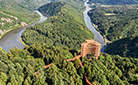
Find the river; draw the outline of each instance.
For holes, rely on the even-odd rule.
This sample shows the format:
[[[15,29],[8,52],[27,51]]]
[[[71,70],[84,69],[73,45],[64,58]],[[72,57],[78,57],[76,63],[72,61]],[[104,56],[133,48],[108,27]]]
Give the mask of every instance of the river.
[[[40,23],[46,20],[48,18],[44,16],[38,11],[35,11],[36,13],[40,15],[40,20],[37,21],[32,24],[26,26],[18,29],[15,29],[5,34],[0,40],[0,47],[4,49],[4,50],[8,52],[11,48],[17,48],[15,47],[23,49],[24,47],[24,46],[21,41],[21,37],[22,33],[26,30],[25,29],[31,26],[33,26],[38,23]],[[89,31],[93,32],[94,36],[94,40],[102,44],[102,50],[101,50],[103,53],[104,49],[104,40],[102,36],[94,27],[91,22],[91,20],[89,16],[88,15],[88,11],[92,10],[91,9],[89,6],[88,2],[87,4],[88,0],[84,2],[86,9],[83,13],[84,17],[84,22],[85,20],[86,26],[91,30]]]
[[[8,52],[11,48],[19,48],[23,49],[24,47],[24,46],[21,41],[21,37],[22,33],[26,30],[25,29],[31,26],[33,26],[38,23],[40,23],[46,20],[48,18],[44,16],[38,11],[35,11],[36,13],[40,15],[40,20],[37,21],[32,24],[26,26],[18,29],[15,29],[5,34],[0,40],[0,47],[4,49],[4,50]]]
[[[84,4],[86,8],[84,12],[83,11],[84,19],[85,23],[88,28],[94,35],[94,40],[102,44],[102,49],[101,50],[103,53],[104,49],[104,42],[105,44],[103,36],[98,32],[92,24],[90,17],[88,16],[88,12],[93,8],[90,8],[88,2],[90,1],[86,0]]]

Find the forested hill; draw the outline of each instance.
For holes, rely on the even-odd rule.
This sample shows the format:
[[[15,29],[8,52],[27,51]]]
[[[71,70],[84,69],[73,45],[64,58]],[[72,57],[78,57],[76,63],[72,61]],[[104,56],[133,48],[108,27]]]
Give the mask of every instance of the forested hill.
[[[81,2],[76,0],[66,0],[70,2],[68,2],[61,6],[59,11],[56,14],[55,10],[51,10],[54,12],[51,12],[53,16],[51,16],[44,22],[31,27],[26,30],[23,34],[22,38],[24,42],[28,45],[23,49],[19,49],[15,48],[10,50],[9,52],[5,52],[4,50],[0,49],[0,85],[86,85],[86,77],[92,84],[93,85],[137,85],[138,83],[138,59],[136,58],[131,58],[123,57],[116,55],[110,55],[105,53],[101,53],[97,61],[93,55],[88,55],[83,58],[81,58],[71,62],[69,62],[66,60],[74,57],[80,54],[80,49],[79,51],[82,42],[87,39],[93,39],[93,35],[88,29],[84,23],[82,12],[83,7]],[[83,66],[84,67],[80,67],[80,61],[82,62]],[[48,68],[45,67],[50,64],[52,65]],[[52,2],[53,5],[50,6],[55,6]],[[48,7],[51,8],[53,7]]]
[[[84,23],[83,16],[82,12],[78,10],[82,9],[81,4],[79,1],[75,3],[79,3],[77,8],[74,6],[69,5],[71,4],[66,3],[62,4],[61,2],[53,2],[49,4],[43,6],[38,9],[44,12],[43,13],[44,15],[48,15],[50,16],[46,22],[41,23],[27,29],[23,34],[22,38],[25,43],[29,45],[33,44],[34,43],[45,43],[49,46],[61,46],[69,48],[78,49],[80,49],[81,43],[85,41],[87,39],[93,39],[93,35],[88,29]]]
[[[104,6],[94,8],[93,10],[89,11],[88,15],[90,16],[92,23],[94,23],[96,25],[96,29],[101,32],[101,34],[105,35],[110,41],[114,41],[120,39],[128,37],[133,37],[138,36],[138,11],[137,6],[132,6],[132,5],[130,6],[116,6],[102,7]]]
[[[137,53],[138,49],[138,36],[134,37],[131,37],[125,38],[115,41],[114,42],[109,44],[106,49],[106,52],[112,55],[119,55],[125,57],[134,57],[138,58],[138,51]]]
[[[137,85],[138,81],[138,59],[134,58],[123,58],[119,56],[113,56],[106,54],[101,54],[101,55],[97,61],[92,55],[89,55],[89,60],[85,55],[85,58],[81,59],[83,65],[84,65],[81,69],[79,60],[76,60],[72,62],[68,62],[64,60],[67,59],[71,58],[75,55],[73,54],[78,54],[78,52],[73,53],[69,50],[65,48],[57,47],[54,46],[50,47],[46,45],[42,45],[36,44],[38,45],[33,45],[28,47],[23,50],[19,49],[13,49],[9,52],[8,53],[3,51],[4,50],[0,50],[0,84],[3,85],[86,85],[85,76],[87,76],[89,81],[94,85]],[[49,68],[45,69],[44,66],[49,64],[53,63]],[[38,70],[38,74],[36,76],[35,74]]]
[[[91,4],[92,3],[95,3],[106,4],[110,5],[108,4],[113,5],[119,5],[132,4],[138,4],[138,0],[89,0]]]
[[[12,29],[18,28],[27,24],[29,24],[38,20],[39,18],[39,17],[35,12],[34,14],[34,10],[35,10],[41,6],[51,1],[56,1],[54,0],[0,0],[0,29],[1,33],[0,34],[2,34]]]
[[[107,52],[110,54],[114,54],[117,55],[117,54],[121,56],[128,57],[138,57],[137,51],[138,49],[138,44],[137,46],[138,40],[138,10],[136,6],[130,5],[128,6],[113,6],[105,7],[101,6],[97,7],[89,12],[89,15],[91,18],[92,23],[94,23],[97,30],[101,32],[106,38],[112,42],[107,46],[106,51]]]
[[[61,11],[61,9],[64,5],[64,3],[58,2],[51,2],[53,3],[49,3],[45,5],[44,5],[37,9],[45,16],[53,16],[57,14]]]

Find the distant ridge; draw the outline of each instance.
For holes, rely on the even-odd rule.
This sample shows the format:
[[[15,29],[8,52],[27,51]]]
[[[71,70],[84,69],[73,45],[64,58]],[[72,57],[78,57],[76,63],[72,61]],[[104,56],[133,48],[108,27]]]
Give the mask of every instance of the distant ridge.
[[[105,4],[114,5],[119,5],[132,4],[138,4],[138,0],[89,0],[90,2],[95,3]]]

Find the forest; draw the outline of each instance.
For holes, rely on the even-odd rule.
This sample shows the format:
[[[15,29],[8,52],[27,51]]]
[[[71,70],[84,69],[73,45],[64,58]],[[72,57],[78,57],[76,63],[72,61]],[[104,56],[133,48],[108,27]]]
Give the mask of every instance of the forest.
[[[138,0],[90,0],[90,3],[98,3],[102,4],[115,5],[119,5],[132,4],[138,4]]]
[[[138,11],[136,6],[128,5],[130,6],[126,5],[128,6],[111,6],[107,7],[99,6],[95,8],[88,13],[91,18],[92,23],[93,23],[98,31],[106,38],[112,42],[113,43],[108,44],[106,47],[105,51],[110,54],[115,55],[119,55],[125,57],[138,57],[137,51],[138,47],[137,44],[138,40],[137,35],[138,37]]]
[[[137,10],[133,8],[128,10],[127,7],[122,8],[118,7],[118,8],[111,7],[111,9],[101,8],[96,8],[90,11],[89,15],[92,21],[97,27],[96,29],[105,35],[108,39],[112,41],[106,49],[105,53],[101,53],[97,60],[93,55],[88,55],[83,58],[77,59],[74,61],[67,61],[67,59],[70,59],[80,54],[81,43],[88,39],[94,39],[94,35],[89,31],[84,22],[83,17],[82,11],[85,9],[82,2],[78,0],[59,0],[63,2],[52,2],[48,4],[42,6],[38,9],[42,11],[45,16],[48,16],[48,18],[45,22],[37,24],[34,26],[27,28],[25,32],[23,33],[22,38],[23,42],[26,44],[24,49],[14,48],[7,52],[0,48],[0,85],[87,85],[86,77],[93,85],[138,85],[138,58],[135,58],[138,56],[137,51],[138,47],[137,42],[138,42],[137,23]],[[37,19],[39,18],[38,15],[35,15],[28,20],[23,17],[28,15],[21,16],[21,13],[24,14],[29,12],[22,11],[22,13],[18,8],[18,11],[14,11],[10,10],[6,13],[12,14],[13,13],[18,14],[19,19],[26,19],[28,23],[32,18]],[[13,23],[19,23],[13,19],[16,19],[5,15],[0,15],[14,20]],[[122,37],[118,38],[118,33]],[[82,62],[82,67],[80,66],[80,62]],[[46,67],[46,66],[50,64],[50,67]],[[48,10],[51,8],[52,12]],[[111,31],[112,33],[114,36],[111,35]],[[40,1],[36,0],[34,1]],[[108,21],[105,20],[108,19]]]
[[[45,22],[41,23],[29,28],[23,33],[22,38],[24,42],[28,45],[30,45],[36,43],[45,43],[49,46],[61,46],[69,48],[78,49],[80,49],[81,43],[85,41],[87,39],[93,39],[93,35],[88,29],[85,25],[83,19],[82,13],[77,9],[76,8],[71,6],[68,4],[64,4],[64,6],[60,7],[58,6],[62,4],[58,2],[56,3],[50,3],[51,5],[49,6],[45,5],[42,9],[42,11],[44,7],[48,7],[45,9],[49,10],[50,6],[54,7],[61,11],[57,13],[56,12],[58,11],[54,10],[53,9],[50,15],[55,15],[50,17],[49,17]],[[59,5],[56,4],[59,3]],[[56,13],[56,16],[55,14]]]
[[[42,6],[39,8],[37,9],[45,16],[53,16],[57,14],[61,11],[61,8],[65,5],[63,3],[59,2],[52,2],[47,4],[46,4]]]
[[[114,54],[111,52],[108,53],[110,54],[102,53],[98,60],[97,60],[91,55],[86,56],[85,58],[81,60],[84,66],[80,68],[79,61],[77,60],[72,62],[68,62],[64,61],[64,59],[68,59],[80,54],[80,46],[82,42],[86,39],[93,39],[92,35],[90,33],[87,29],[83,24],[82,19],[79,19],[80,16],[83,17],[77,13],[75,7],[74,8],[69,6],[69,5],[64,3],[64,6],[56,8],[60,8],[58,13],[52,12],[54,16],[49,17],[49,19],[45,22],[32,27],[26,30],[22,37],[24,42],[29,45],[33,45],[35,43],[41,43],[41,46],[44,42],[46,46],[56,46],[64,49],[63,51],[66,51],[65,55],[59,59],[57,59],[58,54],[54,54],[56,53],[60,53],[61,51],[63,56],[63,53],[61,48],[60,51],[56,52],[50,51],[46,52],[47,50],[43,51],[37,50],[39,49],[43,50],[44,50],[45,46],[44,45],[42,49],[39,47],[35,46],[32,48],[31,46],[31,50],[30,52],[34,52],[32,55],[38,58],[37,54],[34,54],[34,53],[38,53],[41,57],[45,63],[45,65],[52,63],[52,66],[45,70],[44,69],[40,71],[42,73],[38,76],[42,76],[39,78],[45,77],[43,81],[45,84],[45,82],[49,85],[58,85],[56,84],[65,85],[69,85],[67,84],[76,85],[86,85],[85,76],[87,76],[88,80],[94,85],[129,85],[131,84],[136,85],[138,80],[138,62],[137,64],[138,59],[136,58],[132,58],[133,56],[127,58],[128,55],[122,55],[123,57],[118,56],[118,52],[117,54]],[[48,52],[52,52],[51,55],[53,56],[48,55],[47,59],[46,59],[41,56],[49,54]],[[56,56],[56,59],[53,58],[50,57]],[[34,47],[36,51],[31,51],[33,50]],[[138,55],[136,54],[135,53],[134,57]],[[87,36],[84,36],[86,32]],[[45,9],[52,8],[50,7],[49,7]],[[59,63],[61,64],[57,64],[57,62]],[[42,82],[42,78],[40,81]],[[82,30],[85,29],[86,31]],[[112,55],[108,55],[111,54],[112,53]],[[78,17],[76,16],[79,15]],[[83,26],[82,28],[80,27]],[[39,51],[41,52],[36,52]]]
[[[109,40],[111,41],[115,41],[116,40],[128,37],[133,37],[138,36],[138,24],[137,26],[138,22],[138,11],[136,7],[130,6],[118,6],[104,7],[100,6],[98,7],[97,7],[92,10],[88,13],[91,19],[92,23],[96,25],[96,29]]]
[[[125,57],[134,57],[138,58],[138,51],[137,53],[138,49],[138,36],[134,37],[131,37],[125,38],[115,41],[112,43],[108,44],[108,46],[107,46],[105,51],[110,54],[113,55],[119,55]]]
[[[136,58],[132,58],[122,57],[115,55],[111,55],[103,53],[99,58],[97,61],[94,56],[90,55],[86,56],[86,57],[81,59],[83,66],[84,67],[80,67],[80,64],[78,60],[76,60],[72,62],[67,62],[66,59],[69,59],[73,57],[78,54],[79,54],[79,51],[74,51],[74,52],[69,49],[60,47],[58,46],[52,46],[50,47],[45,44],[34,44],[30,46],[29,46],[22,50],[23,49],[13,49],[8,52],[8,53],[3,50],[0,50],[0,79],[1,85],[86,85],[85,76],[87,77],[90,82],[94,85],[136,85],[138,82],[138,59]],[[52,64],[49,68],[45,69],[44,66],[50,64],[51,62]],[[37,76],[34,72],[38,72]]]

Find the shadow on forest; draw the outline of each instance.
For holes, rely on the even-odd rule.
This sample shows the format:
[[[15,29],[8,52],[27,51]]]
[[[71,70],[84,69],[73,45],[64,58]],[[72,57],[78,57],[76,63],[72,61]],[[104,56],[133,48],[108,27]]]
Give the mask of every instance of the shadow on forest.
[[[105,50],[105,52],[110,54],[113,55],[119,55],[125,57],[137,57],[138,59],[138,36],[134,38],[126,38],[115,41],[107,46]]]

